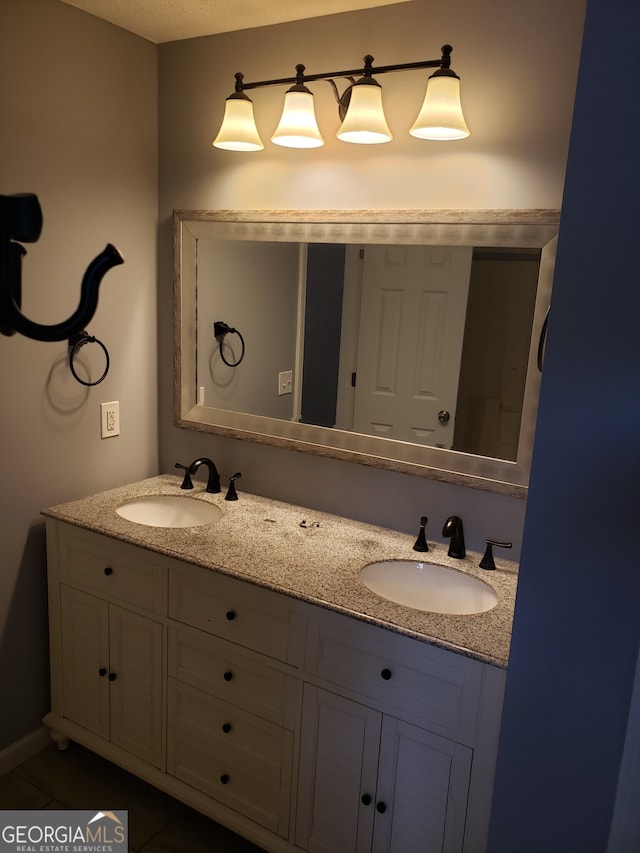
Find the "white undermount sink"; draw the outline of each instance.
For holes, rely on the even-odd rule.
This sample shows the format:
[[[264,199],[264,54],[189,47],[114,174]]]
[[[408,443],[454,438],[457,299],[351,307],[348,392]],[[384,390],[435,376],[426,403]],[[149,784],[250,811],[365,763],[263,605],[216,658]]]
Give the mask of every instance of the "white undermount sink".
[[[434,563],[406,560],[388,560],[365,565],[360,571],[359,578],[364,585],[383,598],[418,610],[455,615],[466,615],[484,612],[494,607],[498,600],[495,590],[481,580],[452,568]]]
[[[129,501],[116,508],[116,513],[126,520],[143,525],[168,528],[191,527],[205,525],[217,521],[223,514],[219,507],[211,503],[188,497],[165,495],[152,495],[138,498]]]

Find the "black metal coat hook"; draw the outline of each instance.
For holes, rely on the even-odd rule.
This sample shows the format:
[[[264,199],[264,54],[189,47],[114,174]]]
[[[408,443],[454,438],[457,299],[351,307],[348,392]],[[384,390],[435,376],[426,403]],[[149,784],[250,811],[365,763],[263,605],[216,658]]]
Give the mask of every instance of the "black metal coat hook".
[[[57,324],[46,325],[34,322],[25,317],[20,310],[22,293],[21,276],[22,259],[27,252],[19,242],[34,242],[38,240],[42,227],[42,214],[39,200],[35,194],[26,193],[6,196],[0,195],[0,333],[9,336],[17,332],[32,339],[49,342],[67,339],[82,331],[94,316],[98,302],[98,289],[104,274],[114,266],[125,263],[120,253],[111,243],[90,263],[82,279],[79,305],[75,312],[65,321]]]
[[[225,321],[214,321],[214,335],[218,342],[221,359],[228,367],[237,367],[242,361],[245,354],[245,347],[244,338],[238,330],[229,326]],[[228,361],[224,354],[223,349],[224,338],[228,334],[235,334],[239,337],[241,345],[241,353],[238,359],[234,362]]]

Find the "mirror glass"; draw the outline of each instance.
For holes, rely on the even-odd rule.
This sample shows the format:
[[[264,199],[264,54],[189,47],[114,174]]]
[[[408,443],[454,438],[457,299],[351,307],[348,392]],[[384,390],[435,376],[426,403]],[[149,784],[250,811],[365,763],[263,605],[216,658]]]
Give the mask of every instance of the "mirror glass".
[[[550,299],[558,220],[558,211],[524,211],[284,212],[175,211],[174,218],[176,370],[176,424],[189,427],[514,495],[526,495],[540,379],[541,336]]]

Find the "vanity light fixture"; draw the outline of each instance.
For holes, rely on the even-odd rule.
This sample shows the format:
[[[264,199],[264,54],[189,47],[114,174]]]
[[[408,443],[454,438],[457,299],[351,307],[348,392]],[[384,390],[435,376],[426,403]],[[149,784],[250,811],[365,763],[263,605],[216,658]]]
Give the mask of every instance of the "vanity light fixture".
[[[433,68],[439,69],[429,77],[425,97],[419,115],[409,132],[414,137],[437,141],[461,139],[470,135],[462,111],[460,99],[460,79],[450,68],[451,45],[443,45],[441,58],[408,63],[373,67],[373,56],[365,55],[363,69],[305,75],[305,65],[296,65],[296,77],[245,83],[243,73],[235,73],[235,90],[226,100],[222,125],[212,145],[225,150],[254,151],[263,149],[264,145],[256,126],[251,99],[244,93],[248,90],[268,86],[289,84],[280,121],[270,140],[277,145],[293,148],[310,148],[322,146],[324,141],[316,121],[312,93],[306,84],[324,79],[331,84],[338,104],[341,124],[336,137],[342,141],[363,144],[376,144],[388,142],[393,138],[383,111],[381,86],[373,76],[389,72]],[[341,96],[338,91],[334,78],[345,78],[351,82]]]

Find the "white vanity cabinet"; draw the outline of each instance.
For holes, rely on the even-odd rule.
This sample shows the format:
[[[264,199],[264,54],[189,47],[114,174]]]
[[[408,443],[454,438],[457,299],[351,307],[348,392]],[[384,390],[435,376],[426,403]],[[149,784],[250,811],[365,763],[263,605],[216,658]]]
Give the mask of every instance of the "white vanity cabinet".
[[[283,596],[196,568],[186,566],[169,570],[169,615],[174,624],[169,627],[168,684],[168,772],[284,838],[288,838],[292,791],[294,743],[299,726],[300,682],[290,660],[294,661],[301,644],[292,641],[296,628],[291,607]]]
[[[55,538],[58,547],[49,549],[52,682],[52,712],[156,767],[162,767],[163,719],[163,627],[161,618],[166,602],[162,571],[147,554],[142,560],[137,550],[63,524]]]
[[[238,578],[92,532],[56,518],[47,518],[52,710],[44,719],[59,743],[71,738],[122,766],[273,853],[480,853],[485,849],[505,671]]]
[[[297,837],[297,844],[313,853],[344,853],[348,851],[384,853],[429,853],[437,851],[451,852],[463,850],[463,842],[472,750],[354,701],[308,685],[305,692]]]
[[[472,660],[329,612],[310,622],[305,669],[315,684],[305,683],[303,710],[296,843],[312,853],[473,853],[485,848],[493,770],[500,722],[503,673]]]
[[[162,624],[66,586],[61,588],[62,644],[62,714],[70,720],[157,767],[162,766]]]

